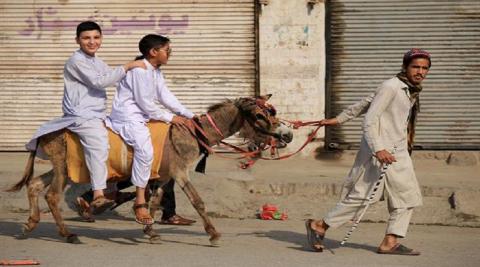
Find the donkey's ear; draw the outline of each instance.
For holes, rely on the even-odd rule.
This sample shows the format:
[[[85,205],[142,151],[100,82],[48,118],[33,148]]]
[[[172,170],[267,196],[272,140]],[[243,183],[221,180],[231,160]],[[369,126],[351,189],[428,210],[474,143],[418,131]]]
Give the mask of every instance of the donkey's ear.
[[[267,101],[271,98],[272,94],[267,94],[265,95],[259,96],[256,98],[261,99]]]
[[[254,98],[240,98],[237,103],[239,104],[238,106],[243,110],[249,112],[253,112],[253,111],[256,107],[256,99]]]

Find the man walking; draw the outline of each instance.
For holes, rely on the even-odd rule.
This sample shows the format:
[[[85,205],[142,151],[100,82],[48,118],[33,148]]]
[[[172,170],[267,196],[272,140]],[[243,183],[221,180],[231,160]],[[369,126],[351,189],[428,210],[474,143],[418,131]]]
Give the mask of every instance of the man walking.
[[[383,192],[388,203],[389,217],[385,236],[378,248],[377,252],[381,254],[414,255],[420,255],[418,251],[408,248],[399,243],[398,239],[405,237],[414,207],[422,205],[422,198],[409,153],[412,145],[416,116],[419,109],[419,94],[422,90],[421,83],[425,78],[431,66],[430,53],[419,49],[412,49],[404,55],[402,67],[402,71],[392,78],[384,82],[377,90],[375,94],[348,108],[334,119],[324,120],[323,125],[337,125],[366,112],[363,124],[363,135],[360,146],[354,165],[346,179],[342,200],[321,220],[307,220],[306,225],[309,244],[314,251],[323,252],[323,240],[327,229],[331,227],[336,228],[358,216],[366,205],[373,188],[379,177],[382,164],[390,164],[374,198],[371,203],[379,200]]]

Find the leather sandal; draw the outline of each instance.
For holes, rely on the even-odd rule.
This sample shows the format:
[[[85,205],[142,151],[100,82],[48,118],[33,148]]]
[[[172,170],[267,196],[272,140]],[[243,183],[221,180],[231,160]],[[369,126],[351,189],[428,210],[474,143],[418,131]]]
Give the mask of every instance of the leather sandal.
[[[193,220],[192,220],[184,218],[178,215],[173,215],[167,219],[159,221],[158,223],[164,225],[180,225],[184,226],[191,225],[197,221]]]
[[[420,252],[407,247],[399,243],[397,244],[389,250],[382,250],[378,249],[377,252],[379,254],[396,255],[400,255],[417,256],[421,254]]]
[[[305,223],[305,228],[306,226],[308,244],[313,251],[318,252],[323,252],[324,246],[323,242],[324,238],[324,235],[321,235],[311,227],[311,224],[315,221],[311,219],[307,219]]]
[[[108,199],[104,196],[100,196],[96,198],[90,203],[90,205],[92,209],[92,213],[95,215],[101,214],[102,213],[106,210],[112,207],[115,203],[115,201],[113,200]]]
[[[145,225],[150,225],[154,224],[155,221],[154,220],[148,213],[148,207],[149,207],[147,203],[144,203],[140,204],[135,204],[133,207],[133,211],[135,215],[135,221],[140,224]],[[147,215],[143,215],[142,217],[138,217],[136,213],[137,210],[143,208],[147,209]]]

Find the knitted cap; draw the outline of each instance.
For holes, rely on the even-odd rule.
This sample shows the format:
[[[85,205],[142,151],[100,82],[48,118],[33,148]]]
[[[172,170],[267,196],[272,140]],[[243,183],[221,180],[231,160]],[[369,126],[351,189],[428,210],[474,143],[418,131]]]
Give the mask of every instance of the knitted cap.
[[[418,58],[425,58],[429,60],[429,68],[431,65],[431,58],[430,53],[424,50],[415,48],[412,48],[404,54],[403,60],[403,64],[404,66],[408,66],[413,59]]]

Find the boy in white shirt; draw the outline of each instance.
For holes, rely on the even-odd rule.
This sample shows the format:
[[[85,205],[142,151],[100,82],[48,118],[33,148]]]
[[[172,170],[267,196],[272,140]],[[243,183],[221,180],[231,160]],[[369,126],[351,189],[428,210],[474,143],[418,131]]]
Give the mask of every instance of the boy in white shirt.
[[[145,63],[140,60],[132,61],[112,69],[95,55],[102,43],[103,36],[100,26],[92,21],[85,21],[77,25],[76,34],[76,41],[80,48],[66,61],[64,68],[64,93],[62,106],[63,116],[43,124],[37,131],[26,147],[31,151],[37,149],[37,138],[51,132],[66,128],[77,134],[83,147],[86,164],[90,174],[92,189],[94,193],[94,199],[90,205],[98,214],[113,205],[115,201],[106,199],[103,191],[106,187],[107,171],[106,162],[108,158],[108,137],[104,122],[106,115],[106,87],[112,86],[125,77],[127,71],[137,67],[145,68]],[[80,209],[79,213],[89,205],[83,200],[78,203]]]
[[[134,155],[131,180],[136,187],[136,198],[134,207],[136,219],[139,224],[149,225],[155,222],[148,212],[145,197],[145,189],[150,177],[153,152],[150,134],[146,124],[150,120],[158,120],[176,124],[183,124],[189,119],[193,118],[194,114],[183,106],[168,89],[159,67],[168,62],[171,51],[169,39],[160,35],[150,34],[143,37],[139,43],[139,49],[147,68],[146,70],[137,68],[128,73],[124,79],[118,84],[115,98],[113,102],[111,115],[109,116],[111,128],[122,136],[125,142],[134,148]],[[172,112],[163,111],[155,102],[157,101]]]

